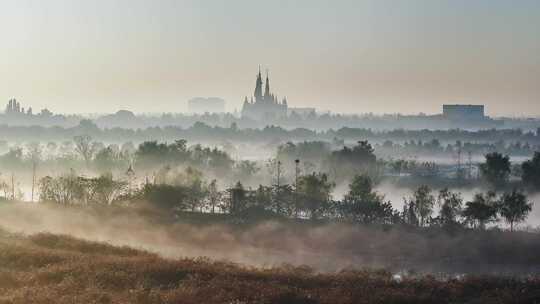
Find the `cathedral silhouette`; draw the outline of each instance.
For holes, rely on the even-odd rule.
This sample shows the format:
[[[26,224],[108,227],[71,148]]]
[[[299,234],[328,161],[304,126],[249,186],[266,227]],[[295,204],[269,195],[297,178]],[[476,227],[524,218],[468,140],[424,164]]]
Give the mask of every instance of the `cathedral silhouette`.
[[[279,103],[277,96],[271,93],[268,72],[266,75],[266,82],[263,95],[263,83],[260,68],[256,78],[256,84],[253,97],[251,97],[249,101],[246,95],[243,105],[242,112],[241,111],[242,117],[246,117],[257,120],[264,119],[272,119],[286,117],[288,112],[288,107],[286,97]]]

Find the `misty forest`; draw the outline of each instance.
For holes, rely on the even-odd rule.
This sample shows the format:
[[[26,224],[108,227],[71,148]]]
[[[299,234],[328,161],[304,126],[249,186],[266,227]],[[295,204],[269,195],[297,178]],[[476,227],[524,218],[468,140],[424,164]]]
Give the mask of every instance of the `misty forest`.
[[[67,0],[0,0],[0,85],[0,265],[0,304],[53,303],[227,304],[480,303],[540,304],[540,35],[540,2],[491,0],[467,1],[249,1],[135,0],[97,1]]]

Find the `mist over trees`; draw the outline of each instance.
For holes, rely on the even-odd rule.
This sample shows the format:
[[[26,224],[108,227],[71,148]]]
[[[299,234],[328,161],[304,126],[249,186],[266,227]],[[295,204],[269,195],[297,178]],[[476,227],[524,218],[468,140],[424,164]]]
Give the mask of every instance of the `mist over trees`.
[[[267,145],[274,151],[275,157],[265,160],[238,159],[238,146],[229,142],[223,142],[218,146],[191,145],[185,138],[168,141],[149,140],[135,144],[130,141],[106,144],[89,134],[103,134],[112,130],[102,130],[89,121],[83,121],[79,127],[89,132],[61,142],[29,142],[22,146],[12,146],[0,158],[0,166],[8,170],[30,170],[37,167],[43,172],[34,185],[41,201],[66,205],[111,204],[128,205],[130,201],[144,201],[171,212],[190,212],[228,214],[239,217],[272,217],[318,221],[338,221],[371,225],[407,225],[415,227],[477,228],[482,229],[503,220],[509,225],[511,230],[525,219],[530,211],[526,193],[516,189],[523,189],[532,192],[539,188],[535,185],[538,157],[538,152],[520,165],[512,164],[510,156],[491,149],[519,151],[526,146],[514,144],[506,145],[499,140],[507,134],[501,130],[470,132],[456,130],[444,131],[392,131],[379,133],[368,130],[345,128],[337,131],[315,132],[311,134],[333,136],[330,140],[273,142]],[[392,142],[388,139],[373,144],[367,140],[345,141],[357,134],[372,136],[423,136],[434,133],[444,138],[448,136],[473,136],[492,134],[498,141],[488,144],[458,141],[445,143],[441,140]],[[456,165],[410,159],[397,159],[379,156],[393,150],[398,155],[404,151],[454,155],[465,158],[465,151],[479,153],[485,152],[483,161],[475,164],[479,172],[475,176],[472,171],[472,163],[458,158]],[[412,193],[403,199],[403,208],[397,211],[384,195],[374,189],[382,181],[402,182],[408,180],[416,182],[408,186]],[[262,130],[241,130],[234,127],[220,129],[198,124],[191,129],[208,134],[225,131],[231,134],[280,134],[284,136],[298,131],[269,127]],[[472,200],[464,202],[460,193],[439,185],[447,183],[460,185],[465,183],[482,187],[483,182],[499,192],[478,193]],[[14,192],[18,186],[3,177],[5,197],[21,197]],[[341,199],[333,196],[337,184],[349,184],[348,190]],[[453,174],[443,175],[442,170],[453,170]],[[161,134],[162,130],[157,128],[151,131]],[[52,174],[49,168],[55,168],[57,174]],[[305,135],[313,131],[303,130]]]

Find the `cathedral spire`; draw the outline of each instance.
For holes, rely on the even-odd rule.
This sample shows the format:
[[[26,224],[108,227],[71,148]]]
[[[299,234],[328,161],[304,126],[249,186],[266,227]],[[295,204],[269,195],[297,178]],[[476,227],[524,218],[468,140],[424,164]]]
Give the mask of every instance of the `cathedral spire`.
[[[263,97],[262,92],[262,78],[260,69],[260,65],[259,67],[259,71],[257,75],[255,91],[254,92],[255,101],[262,101]]]
[[[270,100],[271,95],[270,92],[270,86],[269,82],[268,69],[266,71],[266,77],[265,92],[264,96],[265,100]]]

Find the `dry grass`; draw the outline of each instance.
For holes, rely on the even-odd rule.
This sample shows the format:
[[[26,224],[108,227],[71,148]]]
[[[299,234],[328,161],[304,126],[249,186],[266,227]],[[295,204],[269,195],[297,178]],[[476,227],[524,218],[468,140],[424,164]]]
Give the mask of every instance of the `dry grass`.
[[[165,260],[154,254],[123,247],[116,247],[101,243],[88,242],[69,237],[49,234],[39,234],[27,237],[12,235],[1,232],[0,237],[0,303],[232,303],[236,304],[245,303],[394,303],[531,303],[540,298],[540,278],[521,279],[497,277],[471,277],[441,281],[428,276],[407,278],[397,282],[390,273],[382,271],[353,271],[318,275],[307,268],[286,266],[270,269],[254,269],[223,262],[215,262],[203,259]]]

